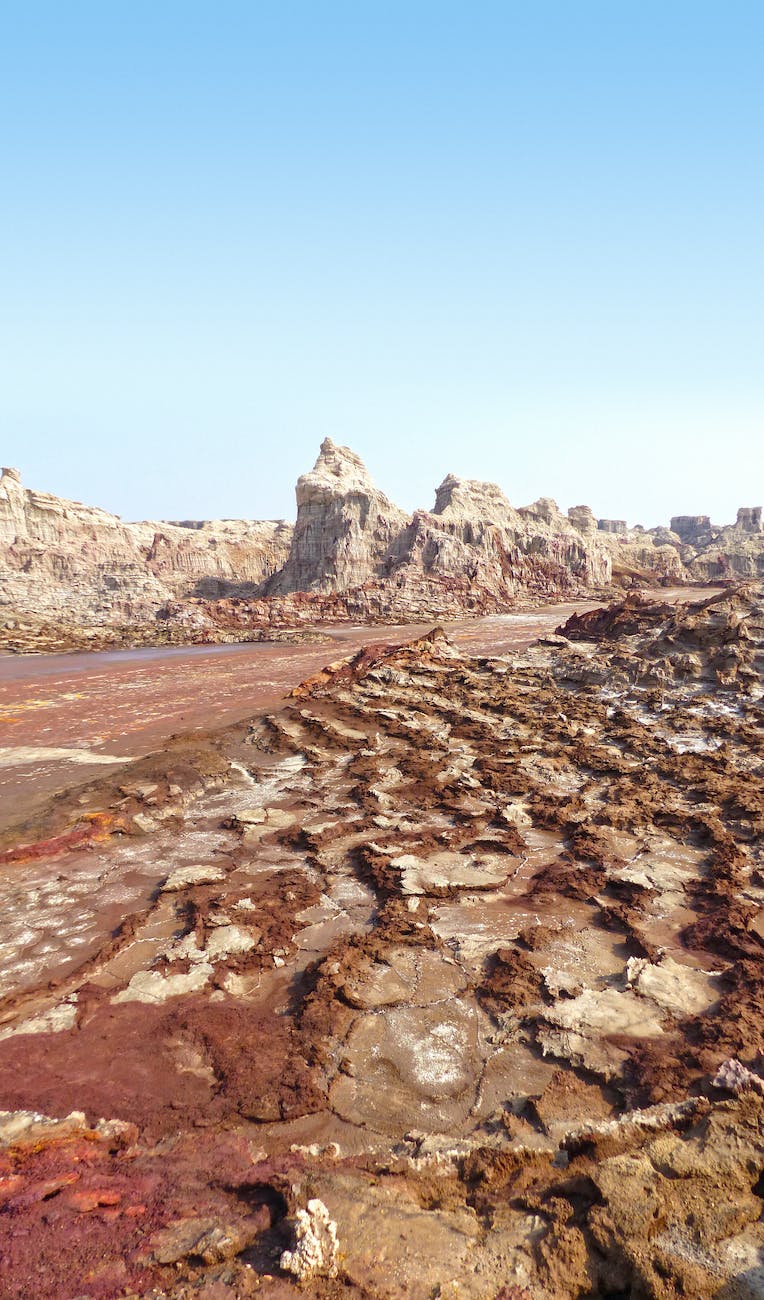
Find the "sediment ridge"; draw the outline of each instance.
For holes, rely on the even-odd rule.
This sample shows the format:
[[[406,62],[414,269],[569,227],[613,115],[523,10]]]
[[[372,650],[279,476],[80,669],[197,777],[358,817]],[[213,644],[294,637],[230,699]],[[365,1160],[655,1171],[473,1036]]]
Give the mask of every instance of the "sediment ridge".
[[[0,1005],[0,1242],[8,1300],[44,1293],[50,1300],[248,1296],[386,1300],[581,1300],[757,1297],[763,1287],[764,1086],[762,1020],[764,769],[764,596],[756,586],[677,606],[632,597],[572,619],[521,656],[469,656],[439,629],[404,645],[377,644],[327,666],[295,689],[281,708],[220,731],[177,738],[163,751],[59,796],[43,816],[5,836],[0,941],[6,954]]]

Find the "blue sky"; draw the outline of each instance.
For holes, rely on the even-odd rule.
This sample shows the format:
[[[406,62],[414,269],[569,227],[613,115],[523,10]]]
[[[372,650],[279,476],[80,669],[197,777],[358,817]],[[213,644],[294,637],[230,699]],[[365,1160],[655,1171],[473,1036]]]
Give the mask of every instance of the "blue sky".
[[[381,488],[406,508],[432,505],[435,487],[448,471],[498,482],[516,505],[543,495],[651,525],[674,513],[709,512],[721,523],[764,495],[764,5],[732,1],[442,0],[205,0],[3,0],[0,17],[0,454],[30,485],[103,506],[127,517],[293,517],[293,486],[327,434],[360,452]]]

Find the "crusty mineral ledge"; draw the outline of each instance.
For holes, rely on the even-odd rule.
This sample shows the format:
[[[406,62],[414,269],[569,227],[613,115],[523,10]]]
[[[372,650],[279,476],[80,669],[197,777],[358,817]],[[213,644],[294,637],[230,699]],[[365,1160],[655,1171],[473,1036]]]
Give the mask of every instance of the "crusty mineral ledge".
[[[0,1042],[0,1194],[4,1297],[177,1297],[352,1297],[356,1300],[515,1300],[747,1298],[762,1296],[764,1149],[762,831],[764,603],[753,588],[678,609],[631,601],[569,624],[520,658],[462,656],[438,630],[411,645],[370,647],[307,680],[277,712],[153,759],[152,776],[119,774],[61,799],[50,814],[48,851],[18,854],[0,889],[0,941],[6,948]],[[88,848],[70,836],[83,816],[101,819]],[[115,930],[114,896],[125,919]]]

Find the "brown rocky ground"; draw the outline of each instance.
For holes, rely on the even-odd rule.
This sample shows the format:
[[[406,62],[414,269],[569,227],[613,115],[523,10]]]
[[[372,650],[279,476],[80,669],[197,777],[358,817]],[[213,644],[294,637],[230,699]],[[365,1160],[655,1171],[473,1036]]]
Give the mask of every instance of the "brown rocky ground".
[[[378,1299],[752,1298],[764,1294],[763,789],[764,602],[760,590],[737,589],[685,607],[629,600],[602,613],[577,616],[525,654],[490,657],[457,649],[439,630],[402,646],[371,645],[307,679],[278,710],[216,732],[197,732],[59,798],[37,820],[37,839],[8,837],[2,878],[0,1020],[0,1295],[7,1298],[292,1296]]]
[[[259,614],[257,602],[234,599],[213,602],[189,599],[184,602],[172,602],[163,608],[167,617],[89,627],[77,621],[58,620],[26,614],[12,618],[0,632],[0,651],[12,654],[47,654],[141,648],[177,647],[268,642],[285,642],[290,644],[326,642],[329,638],[321,628],[295,626],[267,625]]]
[[[297,682],[327,662],[380,638],[379,629],[356,624],[324,627],[320,646],[273,643],[216,647],[167,647],[98,653],[21,656],[0,656],[0,850],[4,830],[46,804],[51,794],[160,748],[170,737],[186,731],[222,727],[263,708],[274,708]],[[505,653],[525,647],[576,611],[584,612],[590,605],[570,603],[485,619],[467,619],[448,624],[449,635],[472,653]],[[388,627],[385,635],[398,642],[412,639],[428,630],[427,623]]]

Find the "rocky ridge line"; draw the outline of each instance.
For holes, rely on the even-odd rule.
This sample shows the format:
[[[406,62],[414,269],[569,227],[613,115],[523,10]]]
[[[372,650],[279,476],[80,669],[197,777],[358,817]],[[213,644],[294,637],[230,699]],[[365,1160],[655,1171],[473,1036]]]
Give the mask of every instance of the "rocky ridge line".
[[[175,644],[254,640],[274,635],[304,635],[323,622],[405,622],[502,612],[522,603],[549,602],[618,585],[723,581],[764,575],[764,536],[759,509],[743,508],[732,528],[715,529],[706,517],[674,516],[671,529],[628,529],[623,520],[596,520],[588,506],[572,507],[565,517],[549,497],[516,510],[497,486],[448,475],[438,488],[432,511],[418,510],[409,517],[376,488],[358,455],[325,439],[313,469],[298,480],[295,528],[283,522],[125,523],[108,513],[23,488],[16,471],[4,469],[0,482],[0,645],[15,651],[135,644]]]
[[[293,529],[282,521],[248,521],[230,520],[181,524],[142,522],[129,524],[104,511],[23,487],[17,470],[5,468],[0,476],[0,618],[8,635],[18,631],[14,624],[28,622],[38,637],[46,625],[86,630],[120,626],[147,629],[168,600],[218,596],[222,592],[252,594],[285,562]]]

